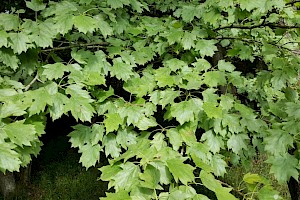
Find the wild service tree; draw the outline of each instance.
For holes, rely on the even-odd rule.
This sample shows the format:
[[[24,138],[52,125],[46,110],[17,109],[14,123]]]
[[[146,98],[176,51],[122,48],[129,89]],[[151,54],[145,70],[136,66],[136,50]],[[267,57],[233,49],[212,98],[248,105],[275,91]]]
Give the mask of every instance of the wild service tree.
[[[8,7],[0,14],[0,166],[1,172],[16,171],[30,163],[32,155],[37,156],[41,148],[40,137],[43,133],[47,120],[58,120],[63,114],[75,118],[78,122],[69,136],[73,147],[78,148],[81,155],[80,161],[87,169],[103,159],[108,159],[110,164],[101,168],[101,180],[109,182],[109,188],[115,189],[105,199],[121,200],[128,199],[209,199],[199,189],[199,184],[212,191],[219,200],[232,200],[241,198],[282,199],[267,181],[258,175],[246,174],[243,180],[248,184],[250,193],[233,195],[230,187],[221,184],[217,179],[225,174],[229,165],[247,164],[257,154],[267,155],[271,167],[270,171],[281,184],[293,178],[297,181],[299,176],[300,112],[299,89],[300,81],[299,37],[300,17],[297,1],[285,0],[188,0],[61,0],[53,1],[31,0]],[[100,158],[100,151],[105,152],[106,158]],[[259,183],[263,187],[255,187]]]

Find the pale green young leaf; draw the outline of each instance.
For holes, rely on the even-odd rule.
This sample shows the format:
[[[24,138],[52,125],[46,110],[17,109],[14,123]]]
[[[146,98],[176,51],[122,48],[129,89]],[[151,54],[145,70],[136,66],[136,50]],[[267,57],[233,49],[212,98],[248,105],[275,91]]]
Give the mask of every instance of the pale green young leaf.
[[[194,110],[194,104],[191,102],[193,101],[183,101],[179,103],[175,103],[171,105],[171,107],[170,112],[171,116],[175,117],[176,119],[181,125],[185,123],[185,122],[192,121],[196,118],[195,117],[193,110]]]
[[[0,108],[0,118],[5,118],[11,116],[21,116],[25,114],[26,114],[26,110],[28,106],[22,106],[21,103],[17,102],[18,103],[6,102],[8,103],[3,103],[1,107]]]
[[[130,105],[132,106],[129,106],[123,107],[118,110],[120,117],[124,119],[126,116],[127,118],[127,125],[134,124],[134,125],[137,124],[140,119],[144,116],[144,112],[142,108],[138,106]]]
[[[219,85],[224,85],[226,84],[226,80],[224,72],[218,71],[208,71],[210,72],[205,72],[204,74],[204,78],[203,82],[210,87],[215,87]]]
[[[9,36],[7,32],[3,30],[1,30],[0,33],[0,48],[4,46],[5,47],[7,47],[8,43],[8,38]]]
[[[60,63],[56,63],[54,64],[48,64],[43,66],[44,69],[42,75],[46,76],[47,79],[51,80],[61,78],[63,77],[64,73],[68,71],[68,69],[64,64]]]
[[[72,127],[75,130],[68,134],[68,135],[70,138],[69,142],[71,142],[71,146],[74,147],[78,147],[80,148],[84,146],[85,144],[90,143],[91,128],[90,127],[79,124]]]
[[[137,186],[139,183],[139,176],[140,170],[138,166],[130,162],[126,162],[126,163],[120,165],[120,167],[123,169],[117,173],[113,178],[115,182],[114,184],[117,191],[120,190],[130,190]]]
[[[167,165],[174,178],[177,183],[179,179],[184,185],[186,185],[194,181],[194,175],[193,173],[194,169],[195,168],[188,164],[184,164],[183,161],[177,158],[174,158],[172,159],[167,160]]]
[[[106,117],[103,122],[106,130],[106,133],[112,132],[118,130],[119,126],[123,124],[123,120],[119,115],[118,113],[110,113],[105,115]]]
[[[82,165],[88,169],[89,167],[94,166],[95,166],[96,163],[99,162],[100,158],[100,152],[101,148],[99,144],[92,145],[90,144],[86,144],[79,149],[79,153],[81,153],[81,156],[79,162],[83,164]]]
[[[200,39],[202,40],[198,40],[195,46],[195,50],[200,52],[201,57],[203,57],[207,56],[211,57],[213,56],[215,51],[219,51],[218,50],[216,46],[215,47],[216,41],[212,40],[208,40]]]
[[[211,160],[210,163],[211,166],[214,174],[217,176],[224,176],[226,172],[226,167],[228,167],[228,166],[226,162],[224,159],[224,157],[218,154],[214,154],[216,155],[213,155]]]
[[[221,71],[226,71],[230,72],[234,71],[235,67],[234,65],[229,62],[227,62],[224,60],[219,60],[218,63],[218,69]]]
[[[235,109],[239,111],[241,116],[246,119],[252,119],[256,118],[256,116],[253,112],[253,110],[249,107],[243,104],[237,103],[235,103],[234,106]]]
[[[31,116],[35,114],[39,114],[39,113],[44,111],[47,104],[50,105],[52,104],[52,95],[48,93],[45,89],[46,88],[42,88],[32,91],[30,91],[27,93],[26,94],[28,98],[32,99],[32,103],[29,108],[28,110],[29,112],[29,116]]]
[[[123,190],[119,190],[119,191],[112,193],[110,193],[106,192],[106,197],[100,197],[100,200],[132,200],[132,199],[129,195],[127,191]]]
[[[241,126],[240,121],[240,116],[236,114],[224,114],[222,119],[222,123],[223,127],[229,126],[228,127],[229,131],[232,133],[238,133],[244,130],[245,129]]]
[[[88,101],[86,102],[92,102],[89,92],[86,90],[82,89],[83,86],[78,84],[73,84],[71,85],[70,85],[66,88],[65,93],[71,95],[71,97],[78,99],[78,100],[85,99]],[[77,103],[79,103],[78,101]]]
[[[175,83],[175,76],[172,76],[170,75],[171,71],[169,68],[160,68],[156,70],[155,71],[155,78],[157,82],[157,84],[159,87],[163,87],[167,86],[172,87]]]
[[[101,142],[104,134],[104,126],[102,125],[95,124],[91,127],[79,124],[72,127],[75,130],[68,134],[68,135],[70,138],[71,146],[74,147],[78,147],[80,148],[87,144],[96,145],[100,140]]]
[[[36,24],[33,28],[31,36],[30,34],[30,39],[35,42],[35,44],[39,47],[45,48],[46,47],[52,47],[53,45],[53,39],[56,35],[56,33],[53,29],[54,24],[49,22],[41,22],[43,23]]]
[[[155,167],[155,168],[159,170],[160,177],[160,181],[158,181],[162,184],[170,184],[172,179],[172,176],[168,168],[165,163],[164,163],[160,161],[155,161],[148,163],[150,164]]]
[[[156,86],[156,82],[153,75],[145,75],[140,78],[133,78],[124,83],[124,89],[132,94],[136,94],[137,96],[138,97],[142,97],[149,93],[150,91],[151,93]]]
[[[211,68],[211,64],[205,59],[201,58],[202,59],[197,59],[197,61],[191,64],[195,67],[196,71],[202,72],[200,71],[206,71]]]
[[[51,102],[52,100],[52,104],[49,108],[50,115],[53,121],[60,118],[62,115],[67,113],[68,111],[65,105],[69,103],[69,98],[66,96],[60,93],[55,93],[57,94],[52,95]]]
[[[190,32],[186,31],[183,36],[181,43],[184,49],[187,50],[192,49],[190,48],[194,47],[196,38],[196,34],[194,32]]]
[[[247,149],[247,143],[249,143],[245,141],[249,141],[249,137],[245,134],[234,134],[228,139],[227,144],[227,146],[230,150],[231,148],[233,152],[237,154],[240,154],[242,149]]]
[[[111,75],[116,77],[117,78],[121,80],[121,79],[125,81],[126,81],[131,78],[134,74],[134,72],[132,70],[133,66],[124,62],[123,62],[121,58],[117,58],[113,60],[113,67],[111,69]]]
[[[13,14],[1,13],[0,16],[0,26],[1,28],[2,26],[5,31],[16,30],[19,28],[19,22],[20,20],[18,16]],[[13,37],[12,39],[14,39]]]
[[[114,30],[113,29],[108,22],[103,19],[102,16],[98,15],[93,18],[96,20],[96,25],[95,23],[96,28],[100,30],[100,31],[104,37],[104,38],[108,38],[106,37],[112,35]]]
[[[118,165],[106,165],[108,166],[103,166],[100,168],[98,169],[102,172],[101,173],[100,179],[104,181],[110,181],[115,176],[117,176],[115,175],[123,169]]]
[[[160,177],[160,171],[158,169],[151,165],[147,165],[147,166],[143,173],[139,175],[139,176],[142,181],[140,183],[142,187],[153,189],[161,189],[163,188],[159,185]]]
[[[137,51],[132,52],[132,56],[134,56],[135,62],[138,64],[143,65],[149,61],[150,61],[154,58],[155,54],[155,52],[151,47],[145,46],[147,47],[140,47],[135,50]],[[155,46],[154,48],[156,48]]]
[[[222,108],[216,106],[215,103],[211,102],[204,102],[203,105],[203,109],[209,118],[212,118],[221,119],[223,115]]]
[[[80,16],[74,16],[72,20],[73,20],[74,26],[81,32],[85,34],[88,32],[92,33],[97,27],[96,24],[97,22],[98,21],[93,18],[88,16],[82,15],[78,15]]]
[[[28,48],[28,44],[30,41],[28,35],[27,35],[23,32],[19,32],[17,33],[9,33],[10,41],[9,46],[13,49],[14,53],[21,54],[22,52],[26,52]]]
[[[166,135],[168,137],[169,141],[172,145],[173,149],[176,151],[181,147],[183,140],[177,129],[173,128],[167,130]]]
[[[34,125],[28,124],[24,124],[24,121],[15,121],[17,122],[10,123],[3,127],[3,130],[11,142],[17,145],[22,147],[23,145],[27,146],[31,146],[31,142],[37,139],[36,131]]]
[[[20,156],[17,152],[13,150],[16,146],[15,145],[11,143],[1,142],[0,145],[0,171],[4,173],[6,170],[11,172],[15,171],[19,171],[20,165],[21,165],[21,161],[19,157]]]
[[[73,20],[69,20],[73,18],[73,15],[71,14],[63,14],[65,15],[58,16],[54,18],[55,22],[56,22],[55,25],[56,30],[63,35],[67,33],[71,30],[74,24]]]
[[[202,142],[203,140],[205,144],[209,147],[210,151],[214,153],[215,154],[220,151],[221,148],[224,149],[224,142],[221,137],[217,136],[210,130],[206,132],[202,135],[201,140]]]
[[[231,194],[230,195],[231,188],[222,187],[221,183],[215,179],[213,175],[210,173],[205,172],[207,171],[201,170],[200,174],[200,178],[204,186],[210,190],[214,192],[215,192],[216,195],[218,200],[236,200],[238,199]]]
[[[248,173],[244,175],[243,180],[245,182],[249,184],[251,184],[262,183],[266,185],[267,184],[269,184],[269,182],[266,178],[259,175],[259,174]]]
[[[298,159],[291,155],[287,153],[286,153],[282,155],[277,155],[276,157],[272,156],[266,161],[267,163],[271,164],[270,174],[271,173],[273,173],[275,177],[278,181],[280,183],[284,183],[290,179],[292,177],[295,179],[297,179],[299,175],[298,168],[299,170],[299,164]]]
[[[180,42],[182,39],[184,32],[180,27],[180,29],[178,28],[173,28],[161,34],[162,36],[166,37],[169,44],[172,45],[175,43],[180,43]]]
[[[46,4],[44,4],[42,0],[33,0],[29,1],[26,1],[26,6],[34,11],[37,11],[35,12],[43,10],[46,8]]]
[[[66,105],[66,109],[71,111],[72,116],[77,120],[79,119],[80,120],[84,122],[84,121],[88,121],[90,122],[92,118],[95,111],[93,106],[90,103],[88,99],[84,100],[79,100],[73,97],[71,97],[68,105]]]
[[[161,105],[163,109],[166,105],[171,104],[172,104],[177,97],[180,96],[180,91],[175,91],[172,89],[168,88],[168,89],[161,91],[157,90],[148,95],[150,96],[150,101],[154,103],[155,104]]]
[[[130,127],[123,129],[119,129],[117,133],[116,139],[117,143],[121,145],[124,149],[127,149],[128,147],[129,146],[137,143],[137,134],[133,129],[132,131],[132,127]]]
[[[105,154],[107,158],[109,155],[113,157],[114,158],[115,158],[119,157],[121,150],[120,146],[119,145],[116,140],[116,135],[112,133],[109,133],[105,135],[103,139],[103,145],[105,149]]]
[[[173,71],[176,71],[183,68],[183,67],[187,66],[187,63],[183,61],[176,58],[173,58],[164,62],[164,66],[169,68]]]
[[[275,188],[271,187],[273,186],[267,185],[263,187],[258,191],[258,198],[262,200],[266,199],[267,200],[272,200],[274,199],[279,200],[283,200],[282,196],[279,195],[281,194],[277,191],[273,189]]]
[[[229,110],[233,107],[234,97],[230,95],[221,95],[220,100],[220,108],[221,106],[223,110]]]
[[[136,125],[139,129],[140,130],[146,130],[151,127],[154,127],[158,125],[155,118],[151,116],[150,117],[142,116],[138,121]]]

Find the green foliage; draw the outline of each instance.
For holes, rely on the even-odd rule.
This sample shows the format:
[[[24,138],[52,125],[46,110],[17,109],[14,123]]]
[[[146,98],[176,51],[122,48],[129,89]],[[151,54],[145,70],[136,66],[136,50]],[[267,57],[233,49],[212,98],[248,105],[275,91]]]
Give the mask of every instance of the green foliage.
[[[217,176],[225,175],[228,164],[245,164],[254,157],[257,151],[268,154],[271,171],[279,182],[287,182],[291,177],[298,178],[299,162],[298,148],[299,144],[299,63],[299,14],[295,5],[284,0],[226,1],[194,1],[108,0],[103,1],[89,0],[69,0],[45,2],[37,0],[26,1],[28,14],[20,10],[12,9],[0,14],[0,150],[0,171],[15,171],[29,163],[32,155],[37,155],[41,145],[40,138],[47,115],[55,120],[66,114],[74,117],[79,123],[69,135],[72,147],[78,148],[81,155],[79,162],[88,169],[101,161],[99,152],[103,151],[110,164],[101,168],[101,179],[109,182],[109,187],[114,189],[116,193],[107,193],[107,199],[209,199],[204,194],[200,194],[197,185],[201,184],[216,195],[217,199],[235,199],[231,188],[223,186],[217,180]],[[258,193],[262,200],[271,191],[270,185],[264,186]]]

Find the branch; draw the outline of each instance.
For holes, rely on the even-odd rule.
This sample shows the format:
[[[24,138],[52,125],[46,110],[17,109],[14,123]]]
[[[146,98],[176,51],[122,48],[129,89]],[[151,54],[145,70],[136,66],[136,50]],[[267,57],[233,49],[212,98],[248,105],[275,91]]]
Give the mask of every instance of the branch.
[[[299,25],[295,25],[291,26],[285,25],[275,24],[267,23],[265,24],[249,25],[248,26],[244,25],[234,25],[234,24],[227,26],[225,26],[214,29],[216,31],[224,29],[232,28],[243,29],[251,29],[264,27],[277,28],[282,28],[289,29],[300,28],[300,26]]]
[[[296,3],[299,3],[300,1],[300,0],[294,0],[296,1],[289,2],[284,5],[292,5]]]
[[[76,47],[81,47],[92,48],[96,48],[103,47],[108,45],[108,43],[104,42],[99,43],[95,42],[94,43],[78,44],[71,45],[67,46],[59,47],[55,47],[47,49],[41,50],[43,52],[57,51],[69,49]]]

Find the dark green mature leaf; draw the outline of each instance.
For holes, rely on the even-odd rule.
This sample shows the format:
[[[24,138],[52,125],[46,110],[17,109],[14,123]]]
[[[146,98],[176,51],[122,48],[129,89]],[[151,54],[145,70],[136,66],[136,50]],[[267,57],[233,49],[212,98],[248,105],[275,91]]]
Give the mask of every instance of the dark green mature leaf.
[[[300,166],[299,165],[298,159],[291,155],[286,153],[287,154],[281,155],[277,155],[276,157],[272,156],[265,162],[272,164],[270,171],[270,173],[273,173],[276,178],[279,182],[280,183],[284,183],[290,179],[290,177],[292,177],[296,179],[298,178],[299,174],[298,170]]]
[[[46,5],[47,4],[44,4],[42,0],[32,0],[30,1],[26,1],[26,6],[34,11],[40,11],[44,9],[45,9]]]
[[[4,13],[0,13],[0,25],[5,31],[16,30],[19,28],[20,19],[19,18],[17,15]]]
[[[19,62],[20,62],[18,58],[14,55],[12,51],[5,49],[1,49],[0,52],[0,62],[1,62],[6,65],[10,67],[14,70],[17,70],[15,69],[19,68]],[[1,38],[1,34],[0,36]]]
[[[0,33],[0,48],[4,46],[5,47],[7,47],[8,43],[8,38],[9,36],[7,32],[3,30],[1,30]]]
[[[277,129],[277,130],[272,129],[268,131],[269,133],[264,139],[265,146],[265,150],[275,156],[280,155],[286,152],[289,148],[294,146],[293,141],[293,136],[289,133],[283,130]]]
[[[238,135],[233,135],[228,139],[227,144],[227,145],[230,150],[231,148],[233,152],[237,154],[241,153],[242,148],[243,149],[247,149],[247,142],[245,141],[249,140],[249,137],[245,134],[236,134]]]
[[[107,0],[107,4],[112,8],[115,9],[119,8],[123,8],[123,5],[129,5],[130,1],[128,0]]]

